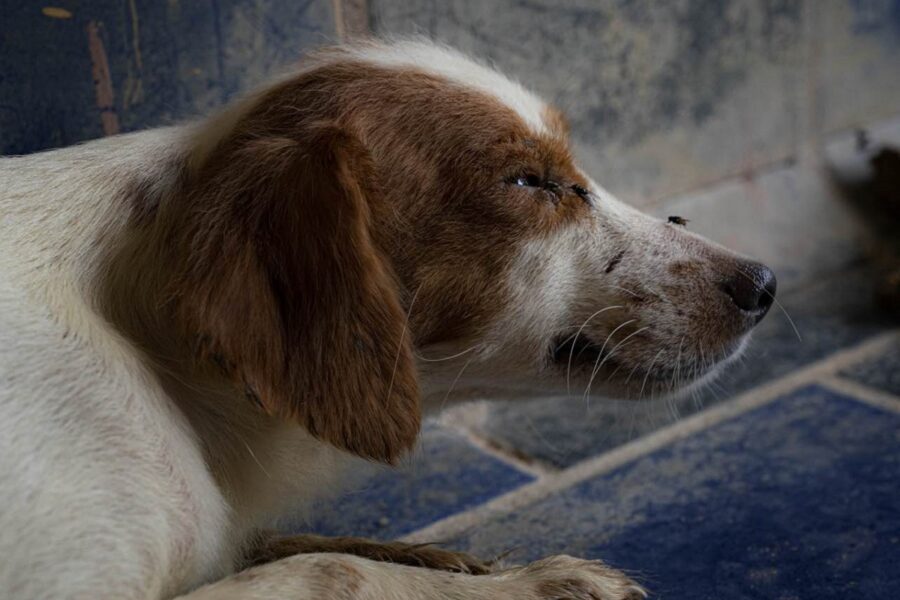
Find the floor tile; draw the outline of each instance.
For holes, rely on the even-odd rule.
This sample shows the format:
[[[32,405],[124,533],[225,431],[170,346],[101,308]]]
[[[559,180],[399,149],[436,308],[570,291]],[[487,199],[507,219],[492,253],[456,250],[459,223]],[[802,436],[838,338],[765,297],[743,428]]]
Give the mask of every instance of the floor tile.
[[[653,592],[652,597],[667,600],[900,598],[900,417],[813,385],[646,456],[615,471],[584,482],[518,512],[477,527],[453,542],[454,547],[490,557],[514,548],[511,560],[526,561],[557,552],[602,559],[636,574]]]
[[[467,424],[492,444],[543,463],[562,468],[598,454],[667,425],[702,408],[716,404],[749,389],[787,374],[880,332],[892,323],[888,317],[875,310],[872,303],[872,277],[863,269],[858,268],[835,275],[816,284],[784,295],[779,300],[793,319],[802,338],[800,342],[784,315],[775,307],[754,335],[754,339],[741,362],[735,365],[710,387],[697,395],[670,402],[657,401],[636,403],[593,398],[587,402],[580,398],[547,398],[523,402],[495,403],[485,411],[486,417]],[[447,418],[457,419],[452,413]]]
[[[885,350],[884,354],[851,366],[841,371],[842,375],[858,382],[880,390],[900,396],[900,343],[896,343]]]
[[[420,449],[408,464],[397,470],[382,469],[357,488],[329,506],[320,507],[313,522],[288,526],[284,529],[295,533],[302,531],[331,535],[352,535],[388,539],[394,539],[442,518],[467,509],[533,480],[532,476],[517,470],[477,449],[459,435],[432,424],[423,434]]]

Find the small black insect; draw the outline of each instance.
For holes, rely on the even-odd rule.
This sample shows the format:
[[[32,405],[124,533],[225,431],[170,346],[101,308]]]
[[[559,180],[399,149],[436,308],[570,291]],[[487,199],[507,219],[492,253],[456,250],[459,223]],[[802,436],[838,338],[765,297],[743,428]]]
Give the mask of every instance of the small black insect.
[[[868,132],[864,129],[856,129],[855,134],[856,148],[858,152],[863,152],[869,147],[870,143]]]
[[[689,220],[679,216],[668,216],[668,223],[674,224],[682,226],[686,226]]]

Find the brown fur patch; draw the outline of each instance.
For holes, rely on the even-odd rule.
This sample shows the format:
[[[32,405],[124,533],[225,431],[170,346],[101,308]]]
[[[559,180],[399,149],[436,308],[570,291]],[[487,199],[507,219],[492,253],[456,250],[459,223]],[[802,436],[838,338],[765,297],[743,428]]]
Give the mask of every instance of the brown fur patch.
[[[299,420],[313,435],[361,456],[391,462],[412,446],[419,429],[418,391],[406,326],[393,273],[372,240],[370,210],[379,191],[372,187],[372,169],[366,152],[352,136],[332,125],[312,124],[298,132],[285,127],[281,135],[266,135],[265,125],[249,121],[214,152],[188,185],[183,226],[170,240],[183,260],[183,269],[173,281],[174,314],[187,333],[203,331],[209,339],[200,350],[207,356],[221,356],[236,367],[229,375],[270,413]]]
[[[329,120],[354,133],[369,153],[384,200],[372,206],[373,238],[389,259],[401,282],[406,307],[413,301],[410,326],[418,344],[474,337],[505,305],[504,273],[512,259],[518,241],[548,234],[567,221],[585,216],[589,208],[571,187],[588,185],[574,167],[564,134],[552,128],[551,135],[539,135],[529,130],[519,115],[496,99],[456,83],[410,68],[387,68],[344,58],[338,50],[325,53],[325,61],[259,95],[251,109],[241,117],[231,119],[237,132],[256,121],[253,129],[266,135],[279,136],[286,131],[300,131],[313,120]],[[509,182],[523,173],[534,173],[557,186],[555,193],[547,189],[518,189]],[[201,157],[209,151],[210,141],[203,138]]]

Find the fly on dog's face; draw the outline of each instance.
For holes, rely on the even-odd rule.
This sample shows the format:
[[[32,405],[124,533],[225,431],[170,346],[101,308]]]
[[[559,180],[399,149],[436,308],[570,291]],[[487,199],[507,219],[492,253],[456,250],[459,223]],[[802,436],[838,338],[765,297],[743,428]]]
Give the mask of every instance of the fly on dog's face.
[[[689,232],[680,219],[661,220],[643,214],[618,201],[580,170],[570,153],[567,124],[559,112],[490,70],[468,63],[460,67],[458,56],[436,50],[429,64],[408,64],[396,49],[374,65],[345,66],[348,83],[330,95],[371,153],[385,201],[374,209],[378,242],[390,257],[403,289],[424,388],[440,397],[453,385],[457,391],[496,388],[527,393],[568,392],[644,397],[680,389],[706,378],[740,353],[752,328],[764,317],[774,299],[775,279],[770,270]]]

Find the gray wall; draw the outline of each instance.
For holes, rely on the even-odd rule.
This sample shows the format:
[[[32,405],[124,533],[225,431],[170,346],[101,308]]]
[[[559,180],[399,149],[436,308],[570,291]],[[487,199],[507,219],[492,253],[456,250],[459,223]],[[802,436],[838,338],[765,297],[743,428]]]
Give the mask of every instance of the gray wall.
[[[73,143],[110,133],[164,124],[204,113],[298,58],[305,48],[335,41],[343,34],[366,28],[377,34],[425,33],[492,61],[569,112],[582,160],[599,181],[625,198],[645,205],[664,197],[811,152],[824,134],[900,113],[900,0],[409,0],[93,0],[89,2],[0,0],[0,153],[24,153]],[[65,10],[46,14],[48,4]],[[108,77],[100,64],[106,55]]]

